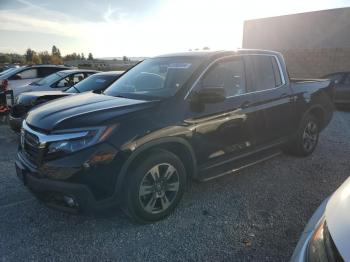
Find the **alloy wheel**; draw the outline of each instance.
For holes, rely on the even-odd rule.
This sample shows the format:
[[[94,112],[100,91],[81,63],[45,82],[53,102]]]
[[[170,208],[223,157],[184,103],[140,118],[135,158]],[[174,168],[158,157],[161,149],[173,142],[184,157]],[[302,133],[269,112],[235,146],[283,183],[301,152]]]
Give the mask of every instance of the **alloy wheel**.
[[[149,170],[144,176],[141,182],[139,189],[139,200],[141,205],[144,210],[148,213],[154,214],[162,212],[169,208],[174,201],[179,190],[180,182],[178,172],[175,167],[168,163],[162,163],[156,165]]]
[[[303,138],[303,145],[304,149],[308,152],[310,152],[316,145],[318,137],[318,128],[316,123],[312,121],[309,121],[306,126],[304,130],[302,138]]]

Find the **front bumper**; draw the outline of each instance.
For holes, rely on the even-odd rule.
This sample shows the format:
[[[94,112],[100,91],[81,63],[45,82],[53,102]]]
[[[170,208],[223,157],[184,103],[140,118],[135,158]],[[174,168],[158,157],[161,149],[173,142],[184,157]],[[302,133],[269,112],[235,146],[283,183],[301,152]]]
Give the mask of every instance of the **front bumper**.
[[[17,176],[18,176],[25,186],[27,186],[30,190],[35,195],[41,200],[50,206],[60,209],[68,211],[76,212],[80,211],[88,213],[96,209],[98,205],[91,192],[86,186],[82,185],[50,180],[51,179],[43,179],[37,178],[37,174],[33,173],[26,168],[19,160],[15,162]],[[63,202],[58,201],[58,197],[59,195],[63,197],[65,196],[73,198],[77,202],[77,206],[71,207]],[[53,198],[54,194],[58,194],[56,199]]]
[[[90,156],[95,154],[91,152],[101,149],[111,149],[110,146],[101,144],[98,148],[93,148],[59,159],[46,162],[38,167],[29,160],[21,150],[17,153],[17,158],[15,163],[17,175],[26,187],[39,199],[49,206],[60,210],[90,214],[108,210],[113,210],[115,206],[119,204],[119,197],[115,192],[114,182],[118,173],[115,173],[118,169],[115,162],[105,163],[99,163],[95,166],[92,165],[86,168],[82,166]],[[67,198],[75,202],[71,205],[67,202]]]
[[[303,262],[307,261],[307,254],[309,242],[311,238],[319,224],[322,220],[324,216],[326,207],[328,202],[329,198],[325,199],[315,212],[308,222],[302,234],[294,251],[290,261],[294,262]]]

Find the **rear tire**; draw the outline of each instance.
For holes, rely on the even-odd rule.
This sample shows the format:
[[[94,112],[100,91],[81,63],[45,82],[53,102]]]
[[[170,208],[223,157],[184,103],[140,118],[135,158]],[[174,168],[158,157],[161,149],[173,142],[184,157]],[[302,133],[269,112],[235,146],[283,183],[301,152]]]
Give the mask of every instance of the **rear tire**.
[[[184,166],[180,159],[174,154],[165,150],[157,150],[151,152],[148,157],[144,158],[140,163],[136,163],[127,175],[124,193],[124,212],[136,222],[142,224],[158,221],[170,215],[181,199],[185,189],[186,183],[186,171]]]
[[[294,139],[289,142],[284,151],[292,155],[303,157],[305,157],[313,153],[317,145],[319,137],[319,132],[320,128],[319,121],[311,114],[307,114],[302,120],[300,126]]]

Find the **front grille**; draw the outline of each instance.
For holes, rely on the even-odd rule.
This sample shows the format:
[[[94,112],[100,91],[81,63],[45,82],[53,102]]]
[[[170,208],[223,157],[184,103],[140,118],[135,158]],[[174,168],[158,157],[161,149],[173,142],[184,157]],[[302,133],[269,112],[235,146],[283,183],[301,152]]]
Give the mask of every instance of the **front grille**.
[[[40,155],[39,138],[35,135],[31,133],[26,130],[25,129],[21,139],[22,147],[23,151],[26,156],[32,163],[37,164],[39,163]]]

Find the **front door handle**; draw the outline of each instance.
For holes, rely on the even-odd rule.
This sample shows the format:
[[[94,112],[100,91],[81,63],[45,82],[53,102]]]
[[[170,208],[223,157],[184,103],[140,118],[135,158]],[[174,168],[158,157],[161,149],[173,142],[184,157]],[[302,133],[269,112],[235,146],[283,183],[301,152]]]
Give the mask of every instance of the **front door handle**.
[[[246,108],[250,106],[251,102],[250,101],[246,101],[242,103],[240,107],[242,108]]]

